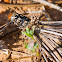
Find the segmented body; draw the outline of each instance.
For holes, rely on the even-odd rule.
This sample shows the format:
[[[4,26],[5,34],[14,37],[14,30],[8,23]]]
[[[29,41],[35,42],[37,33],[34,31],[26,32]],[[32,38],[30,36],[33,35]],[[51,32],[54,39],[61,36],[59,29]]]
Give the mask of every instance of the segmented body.
[[[16,13],[12,13],[11,16],[8,17],[10,20],[14,22],[14,24],[16,24],[18,26],[22,26],[23,27],[27,25],[30,20],[28,17],[24,16],[21,14]]]

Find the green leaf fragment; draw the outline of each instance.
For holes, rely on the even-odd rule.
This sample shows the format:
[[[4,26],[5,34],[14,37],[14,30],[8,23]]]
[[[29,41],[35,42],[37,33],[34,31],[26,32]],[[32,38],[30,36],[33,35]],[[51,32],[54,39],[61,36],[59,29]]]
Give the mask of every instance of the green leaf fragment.
[[[30,31],[28,27],[27,28],[26,26],[26,31],[29,35]]]
[[[25,44],[25,48],[26,48],[34,52],[35,52],[35,48],[36,48],[38,44],[36,43],[32,49],[30,48],[28,44],[24,43]],[[38,57],[38,52],[37,55]]]
[[[24,31],[24,32],[21,33],[27,35],[25,34],[28,34]]]
[[[35,52],[35,49],[33,47],[32,51]]]
[[[29,30],[28,26],[27,28],[26,26],[26,33],[25,31],[23,32],[22,33],[29,37],[32,37],[30,38],[34,39],[33,36],[35,28],[34,26],[33,30]]]
[[[30,51],[31,49],[28,44],[24,43],[25,44],[25,48],[29,49]]]
[[[30,31],[30,35],[33,35],[34,33],[31,29]]]
[[[33,29],[33,33],[34,33],[35,27],[34,25]]]
[[[32,38],[33,39],[34,39],[33,36],[24,31],[24,32],[21,33],[24,34],[27,36]]]
[[[26,49],[28,46],[24,41],[25,47]]]
[[[34,47],[35,49],[38,45],[39,44],[35,43]]]

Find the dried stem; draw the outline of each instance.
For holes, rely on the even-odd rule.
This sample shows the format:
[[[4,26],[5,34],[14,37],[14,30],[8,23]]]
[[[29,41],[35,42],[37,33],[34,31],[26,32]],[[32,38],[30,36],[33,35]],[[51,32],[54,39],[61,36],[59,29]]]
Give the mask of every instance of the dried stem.
[[[57,1],[53,3],[61,4],[62,2],[62,1]]]
[[[41,34],[40,35],[40,36],[45,44],[49,47],[50,47],[50,48],[59,60],[61,61],[61,57],[58,53],[54,48],[53,46],[52,48],[52,44],[51,46],[49,42],[51,41],[47,39],[47,37]]]
[[[42,29],[41,28],[40,33],[44,32],[56,35],[61,36],[62,36],[62,34],[60,33],[55,32]]]
[[[42,24],[62,24],[62,21],[38,21]]]
[[[50,15],[47,13],[44,6],[42,6],[42,9],[45,14],[46,17],[48,21],[51,21]]]
[[[44,51],[42,51],[41,54],[42,54],[45,61],[46,62],[48,62],[48,60],[46,56],[45,55]]]
[[[38,40],[38,38],[35,39],[37,40],[42,43],[39,44],[43,44],[42,45],[49,53],[50,54],[52,55],[57,62],[60,62],[53,52],[43,43],[45,42],[39,41],[41,39]],[[34,33],[38,36],[37,32]],[[39,48],[42,49],[42,47]]]
[[[55,62],[55,61],[49,53],[43,46],[42,49],[47,56],[47,59],[48,57],[51,61]]]
[[[62,33],[62,31],[55,29],[51,29],[43,28],[50,31],[52,31]]]
[[[54,3],[50,3],[44,0],[34,0],[32,1],[40,2],[40,3],[48,6],[57,10],[61,11],[62,13],[62,8],[53,4]]]
[[[14,52],[24,55],[31,56],[35,56],[36,53],[32,54],[23,53],[23,52],[11,51],[11,50],[9,51],[14,53]]]
[[[29,11],[25,13],[42,13],[44,11],[40,10],[38,11]]]
[[[60,55],[61,53],[61,49],[62,49],[58,44],[53,41],[54,38],[50,38],[52,37],[48,35],[49,36],[42,34],[45,36],[46,36],[49,41],[48,40],[49,44],[59,52]],[[49,40],[49,39],[50,39],[51,40]]]
[[[7,60],[3,60],[3,61],[19,60],[19,59],[23,59],[23,58],[29,58],[33,56],[26,56],[26,57],[14,58],[14,59],[7,59]],[[33,57],[34,57],[34,56]]]
[[[0,3],[0,6],[7,7],[32,7],[36,6],[34,7],[41,6],[44,4],[24,4],[26,5],[22,4],[20,5],[8,4],[4,4]]]
[[[52,57],[48,51],[46,51],[46,50],[42,45],[43,41],[42,43],[37,36],[34,36],[34,40],[35,38],[39,46],[40,51],[43,50],[49,59],[53,61],[54,62],[56,61],[52,58]]]
[[[57,62],[60,62],[53,52],[42,42],[42,46],[43,44],[44,48],[46,48],[46,49],[54,58]]]
[[[61,45],[61,43],[59,39],[49,34],[49,35],[46,33],[41,33],[44,35],[49,37],[49,38],[54,40],[55,42],[56,43],[60,45]]]

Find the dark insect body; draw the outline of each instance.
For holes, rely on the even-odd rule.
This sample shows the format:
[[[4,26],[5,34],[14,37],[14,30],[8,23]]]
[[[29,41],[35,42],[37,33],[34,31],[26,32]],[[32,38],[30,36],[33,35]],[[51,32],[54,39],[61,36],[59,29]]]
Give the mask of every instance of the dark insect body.
[[[23,14],[14,13],[10,13],[10,16],[9,14],[8,19],[12,21],[12,23],[13,21],[15,25],[25,27],[28,23],[29,21],[30,23],[30,19],[28,17],[21,15]]]

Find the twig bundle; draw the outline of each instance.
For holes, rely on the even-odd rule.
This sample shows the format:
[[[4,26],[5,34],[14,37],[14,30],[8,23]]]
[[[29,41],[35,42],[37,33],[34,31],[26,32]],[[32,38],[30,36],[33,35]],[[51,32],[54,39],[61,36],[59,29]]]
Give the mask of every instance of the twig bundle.
[[[62,46],[61,45],[62,45],[62,41],[60,40],[62,38],[62,34],[61,34],[62,32],[61,30],[53,29],[50,28],[48,29],[48,28],[43,28],[44,29],[36,28],[36,30],[35,30],[35,35],[37,35],[35,36],[36,37],[36,39],[40,45],[41,44],[41,47],[40,48],[42,52],[43,55],[45,60],[46,60],[46,62],[47,62],[48,57],[52,61],[54,62],[56,61],[56,62],[61,62],[62,61]],[[54,23],[54,21],[53,22],[49,23],[50,21],[49,22],[47,21],[46,22],[44,20],[45,24],[47,24],[46,22],[48,22],[48,24]],[[47,57],[45,57],[44,53],[46,54]],[[57,21],[55,23],[59,23],[59,21],[58,22]],[[42,42],[40,43],[40,42]],[[54,26],[53,26],[54,27]],[[37,37],[36,37],[37,36]],[[47,58],[47,59],[46,58]]]

